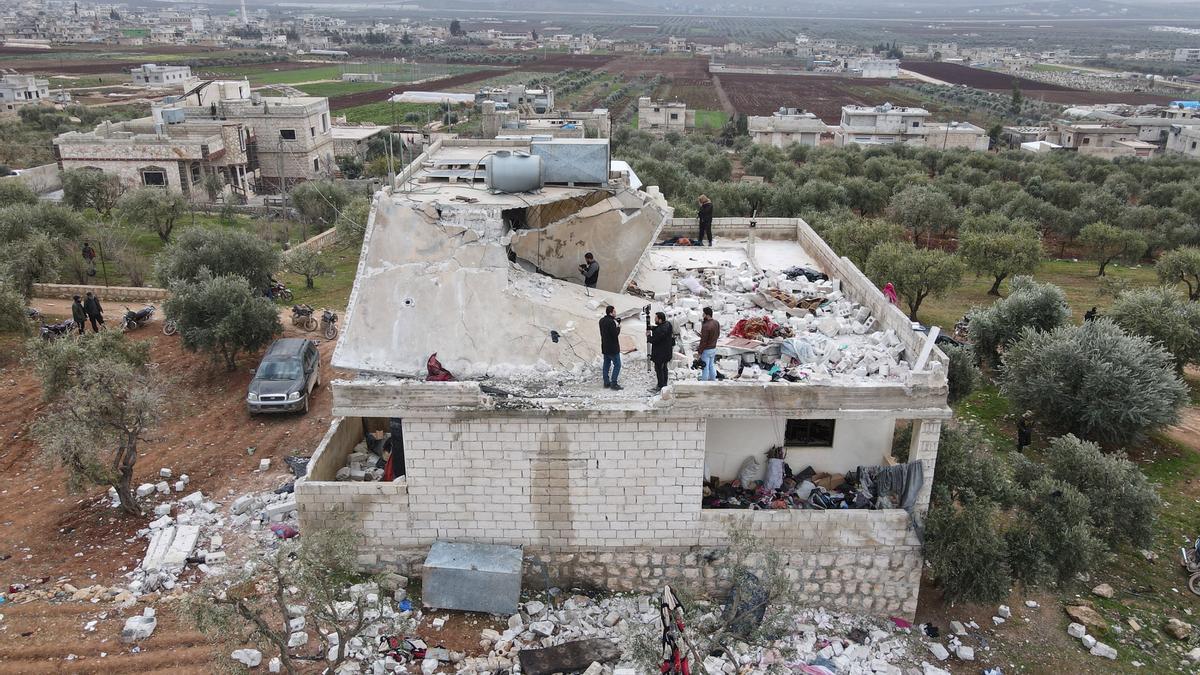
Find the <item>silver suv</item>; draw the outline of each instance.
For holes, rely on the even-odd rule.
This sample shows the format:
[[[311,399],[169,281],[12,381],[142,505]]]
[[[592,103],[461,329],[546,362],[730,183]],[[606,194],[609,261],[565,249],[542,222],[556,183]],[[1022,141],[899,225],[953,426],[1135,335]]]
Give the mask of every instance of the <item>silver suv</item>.
[[[301,338],[284,338],[274,342],[267,351],[255,372],[254,377],[248,386],[247,407],[249,414],[261,413],[301,411],[307,413],[312,390],[320,385],[320,356],[314,341]]]

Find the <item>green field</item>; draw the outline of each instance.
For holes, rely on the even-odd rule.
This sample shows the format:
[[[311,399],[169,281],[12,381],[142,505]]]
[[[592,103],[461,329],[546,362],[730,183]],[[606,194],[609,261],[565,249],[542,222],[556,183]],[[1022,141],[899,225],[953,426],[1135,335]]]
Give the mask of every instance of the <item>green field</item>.
[[[428,120],[436,120],[440,118],[439,106],[435,104],[403,103],[381,102],[335,110],[338,115],[344,115],[350,123],[367,122],[384,125],[399,124],[405,124],[405,114],[410,113],[416,113],[421,116],[420,124],[424,124]]]
[[[330,97],[374,91],[397,87],[395,83],[379,82],[324,82],[300,85],[296,87],[305,93],[313,96]]]
[[[442,64],[344,63],[336,65],[314,64],[310,67],[287,70],[263,67],[257,64],[242,66],[226,66],[200,69],[202,74],[227,77],[245,77],[254,85],[281,84],[295,84],[305,82],[340,81],[343,72],[380,72],[382,77],[392,82],[367,83],[346,83],[351,84],[379,84],[382,89],[396,82],[409,82],[486,69],[477,65]]]
[[[241,66],[226,66],[200,69],[199,73],[203,75],[245,78],[249,79],[252,85],[277,84],[293,84],[303,82],[340,79],[343,66],[331,65],[315,65],[314,67],[288,70],[264,69],[258,64]]]
[[[728,115],[724,111],[702,110],[696,110],[695,123],[697,129],[710,129],[719,130],[724,127],[728,119]]]

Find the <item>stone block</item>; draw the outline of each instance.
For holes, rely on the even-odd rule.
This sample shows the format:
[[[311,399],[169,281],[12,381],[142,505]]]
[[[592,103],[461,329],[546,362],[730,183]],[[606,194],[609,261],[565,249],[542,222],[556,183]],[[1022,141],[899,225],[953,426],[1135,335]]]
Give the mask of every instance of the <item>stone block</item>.
[[[949,652],[941,643],[929,643],[928,648],[932,655],[939,661],[943,661],[949,658]]]
[[[258,649],[235,649],[231,654],[231,658],[249,668],[257,667],[262,662],[262,654]]]
[[[138,615],[127,619],[121,634],[121,641],[128,643],[147,638],[152,634],[155,629],[157,622],[156,618],[151,616]]]
[[[155,492],[155,488],[154,484],[145,483],[147,484],[140,484],[136,490],[136,496],[139,498],[143,498],[147,497]]]
[[[1069,636],[1076,638],[1082,638],[1086,633],[1086,627],[1081,624],[1072,622],[1068,626],[1067,632]]]
[[[1106,658],[1113,660],[1117,659],[1118,654],[1116,650],[1112,647],[1103,643],[1097,642],[1090,648],[1089,653],[1095,656]]]

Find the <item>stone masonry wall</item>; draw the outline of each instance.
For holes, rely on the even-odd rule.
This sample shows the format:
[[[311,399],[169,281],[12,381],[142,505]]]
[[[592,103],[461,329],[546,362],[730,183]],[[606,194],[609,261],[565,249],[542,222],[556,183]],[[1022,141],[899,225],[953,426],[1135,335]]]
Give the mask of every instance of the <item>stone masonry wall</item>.
[[[334,525],[341,510],[364,529],[368,541],[362,563],[419,572],[427,547],[436,539],[525,545],[528,583],[599,585],[616,590],[653,590],[667,580],[713,591],[721,586],[722,557],[731,527],[747,529],[784,554],[804,599],[815,603],[910,616],[915,612],[921,565],[920,547],[904,511],[723,511],[701,509],[705,429],[704,419],[669,417],[653,412],[613,412],[479,411],[404,421],[407,477],[393,483],[333,483],[322,453],[342,454],[362,437],[360,421],[350,417],[331,430],[313,462],[309,477],[295,487],[302,529]]]

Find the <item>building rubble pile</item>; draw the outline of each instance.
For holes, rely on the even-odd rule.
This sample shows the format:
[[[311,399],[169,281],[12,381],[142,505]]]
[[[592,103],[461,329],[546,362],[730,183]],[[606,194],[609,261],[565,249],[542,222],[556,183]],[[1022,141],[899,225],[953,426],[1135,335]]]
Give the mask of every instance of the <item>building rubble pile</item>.
[[[839,281],[812,269],[798,267],[779,272],[755,272],[747,262],[735,268],[727,264],[691,271],[671,270],[674,291],[670,297],[656,298],[668,304],[665,313],[677,336],[677,344],[694,354],[699,341],[703,307],[711,306],[725,336],[718,343],[718,372],[728,378],[768,381],[821,382],[835,377],[844,378],[905,380],[911,367],[904,357],[905,349],[894,330],[878,331],[869,307],[856,303],[843,295]],[[692,379],[690,360],[676,359],[674,379]]]
[[[570,596],[556,608],[536,599],[523,603],[521,611],[510,618],[505,632],[488,629],[481,632],[481,646],[488,650],[487,656],[469,657],[458,664],[457,674],[462,675],[519,671],[518,653],[523,649],[538,649],[590,638],[609,638],[615,640],[625,656],[616,664],[594,664],[587,672],[593,675],[633,675],[647,671],[648,664],[633,663],[631,655],[636,643],[657,645],[661,627],[657,597],[645,596],[614,596],[595,601],[585,595]],[[800,672],[801,666],[824,667],[828,673],[855,674],[882,673],[900,675],[906,672],[903,667],[920,662],[912,656],[915,636],[888,623],[862,616],[833,614],[822,609],[797,609],[793,633],[765,644],[731,643],[734,655],[704,656],[704,667],[710,675],[735,672],[756,675],[779,671]],[[701,611],[708,610],[687,631],[693,639],[716,626],[723,608],[700,604]]]
[[[335,475],[335,481],[383,481],[385,476],[385,469],[391,446],[392,433],[377,431],[357,444],[348,456],[346,465],[338,469]]]

